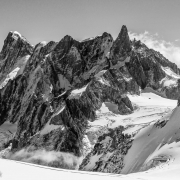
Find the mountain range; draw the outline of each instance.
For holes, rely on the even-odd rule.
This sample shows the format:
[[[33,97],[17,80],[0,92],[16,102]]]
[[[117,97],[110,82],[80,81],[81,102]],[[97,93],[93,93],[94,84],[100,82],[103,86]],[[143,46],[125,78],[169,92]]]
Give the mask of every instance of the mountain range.
[[[26,38],[16,31],[9,33],[6,38],[0,56],[0,153],[2,158],[12,159],[61,168],[109,173],[124,174],[148,170],[172,162],[172,154],[178,150],[178,144],[180,136],[178,117],[180,112],[178,99],[180,92],[180,70],[177,65],[164,57],[161,53],[149,48],[139,40],[129,38],[127,27],[123,25],[118,36],[114,41],[111,34],[105,32],[101,35],[81,41],[78,41],[67,35],[58,42],[41,42],[34,46],[29,43]],[[53,152],[54,159],[47,162],[45,157],[47,152]],[[72,159],[73,163],[67,163],[68,158]],[[173,161],[178,164],[178,157]],[[174,152],[170,153],[170,145]]]

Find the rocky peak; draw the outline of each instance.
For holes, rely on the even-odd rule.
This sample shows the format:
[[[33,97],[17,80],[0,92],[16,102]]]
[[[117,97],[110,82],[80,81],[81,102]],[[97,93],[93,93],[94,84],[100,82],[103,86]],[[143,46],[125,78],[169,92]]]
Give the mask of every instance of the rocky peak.
[[[18,49],[20,48],[25,50],[27,54],[32,54],[33,50],[33,46],[25,39],[27,38],[24,38],[21,34],[16,31],[12,32],[13,31],[10,31],[7,36],[4,42],[4,43],[1,53],[3,56],[4,57],[6,56],[6,52],[9,50],[11,50],[11,52],[13,48]]]
[[[165,78],[165,71],[170,72],[162,68],[167,65],[163,65],[164,59],[146,47],[141,54],[140,48],[145,47],[141,44],[135,48],[131,48],[133,45],[130,40],[126,26],[123,26],[115,42],[111,35],[105,32],[101,35],[80,42],[67,35],[58,42],[40,42],[34,48],[18,33],[10,32],[7,37],[0,58],[0,63],[1,71],[4,75],[0,82],[0,125],[7,121],[13,123],[17,122],[17,131],[13,143],[13,148],[23,148],[29,146],[39,148],[45,148],[49,150],[54,150],[67,152],[71,152],[77,155],[81,155],[82,140],[89,121],[94,121],[96,118],[96,112],[105,102],[112,103],[116,108],[117,114],[126,114],[133,113],[134,108],[126,93],[135,94],[139,94],[140,87],[143,89],[148,86],[154,89],[161,88],[160,84],[162,79]],[[154,54],[151,57],[147,54]]]
[[[9,32],[8,35],[5,40],[4,43],[2,50],[0,54],[0,88],[1,88],[10,80],[8,79],[13,79],[18,74],[21,74],[29,58],[33,52],[34,47],[19,33],[16,31],[12,32]],[[18,71],[20,70],[21,68],[21,71]],[[10,75],[7,74],[11,73],[10,74]]]
[[[115,40],[111,49],[111,55],[113,64],[116,64],[118,60],[119,61],[123,61],[128,54],[131,50],[131,44],[128,33],[127,27],[123,25],[119,34],[116,40]]]

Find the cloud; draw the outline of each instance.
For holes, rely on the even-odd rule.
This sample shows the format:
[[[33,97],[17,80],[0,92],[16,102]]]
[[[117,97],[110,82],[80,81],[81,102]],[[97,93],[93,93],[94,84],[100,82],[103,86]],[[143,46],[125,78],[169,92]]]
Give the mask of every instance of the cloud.
[[[59,152],[54,151],[38,150],[34,151],[30,151],[27,149],[23,149],[19,151],[14,153],[10,153],[5,157],[8,159],[20,161],[37,164],[54,167],[58,168],[71,169],[78,169],[79,166],[82,161],[82,157],[78,157],[73,155],[74,154]]]
[[[145,33],[140,33],[140,34],[129,32],[130,39],[134,39],[135,38],[136,40],[140,40],[145,44],[146,44],[148,48],[151,48],[155,50],[160,52],[160,53],[164,55],[164,57],[165,57],[172,62],[176,63],[179,68],[180,68],[180,47],[179,47],[175,45],[171,42],[168,42],[164,40],[160,39],[158,33],[154,34],[152,34],[147,31],[143,32]]]

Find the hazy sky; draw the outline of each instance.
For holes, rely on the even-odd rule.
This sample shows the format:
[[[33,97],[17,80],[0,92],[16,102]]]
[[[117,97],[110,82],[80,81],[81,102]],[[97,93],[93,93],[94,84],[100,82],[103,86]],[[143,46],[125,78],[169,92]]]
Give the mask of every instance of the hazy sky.
[[[153,34],[158,33],[160,38],[166,41],[173,42],[180,47],[180,43],[178,39],[180,39],[180,0],[0,0],[0,49],[2,46],[3,42],[9,31],[18,31],[30,41],[30,43],[35,44],[43,40],[48,41],[53,40],[58,41],[67,34],[78,40],[81,40],[88,37],[92,37],[105,32],[111,33],[115,39],[118,34],[122,25],[126,25],[129,31],[137,33],[143,33],[145,30]]]

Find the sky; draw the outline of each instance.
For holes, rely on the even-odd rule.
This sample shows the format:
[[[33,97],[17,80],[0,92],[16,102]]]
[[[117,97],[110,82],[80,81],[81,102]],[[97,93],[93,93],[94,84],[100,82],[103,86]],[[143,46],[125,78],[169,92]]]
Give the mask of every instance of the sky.
[[[152,40],[152,36],[161,43],[165,42],[166,47],[170,42],[173,47],[180,48],[180,25],[179,21],[180,15],[180,0],[1,0],[0,3],[0,49],[2,48],[4,39],[5,39],[9,31],[17,31],[27,38],[30,43],[34,45],[42,41],[48,41],[52,40],[57,41],[61,40],[66,34],[70,35],[75,39],[80,40],[95,36],[106,32],[110,33],[113,37],[115,39],[120,31],[122,25],[126,25],[130,33],[137,37],[144,34]]]

